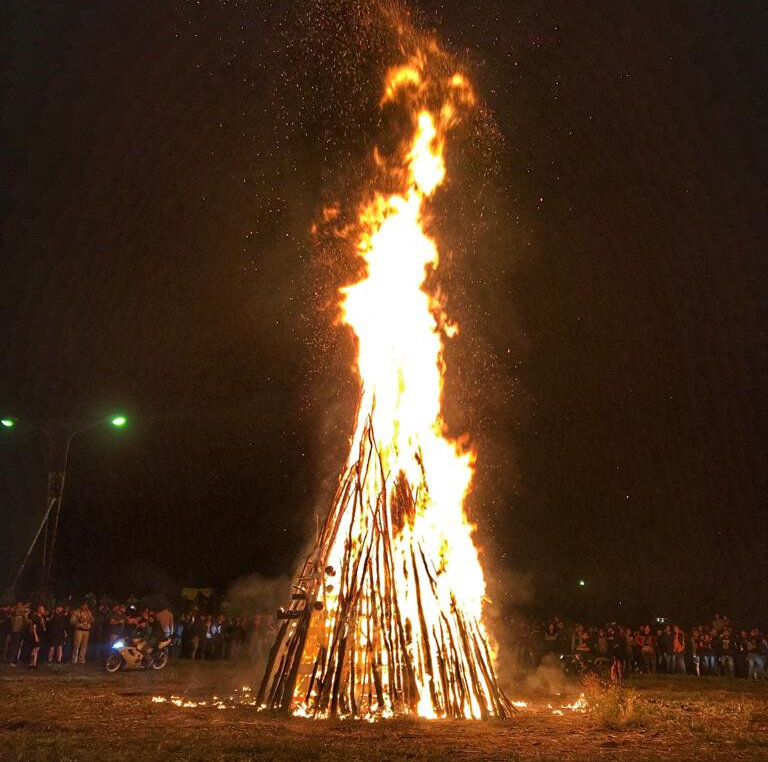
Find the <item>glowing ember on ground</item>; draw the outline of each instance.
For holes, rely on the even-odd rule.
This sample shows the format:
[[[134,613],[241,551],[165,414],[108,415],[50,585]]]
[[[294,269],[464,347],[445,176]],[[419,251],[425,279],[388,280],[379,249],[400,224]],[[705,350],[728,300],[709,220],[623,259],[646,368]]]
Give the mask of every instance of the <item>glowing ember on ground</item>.
[[[563,708],[578,712],[586,712],[587,708],[587,702],[583,693],[582,693],[577,701],[576,701],[571,704],[564,705]]]
[[[232,693],[226,696],[213,695],[209,700],[198,700],[187,697],[176,695],[172,695],[168,697],[162,696],[153,696],[150,700],[154,703],[169,703],[181,708],[204,708],[231,709],[241,706],[256,706],[256,702],[251,693],[251,688],[246,685],[241,688],[235,688]]]
[[[151,697],[152,703],[167,703],[180,708],[189,709],[201,708],[206,709],[234,709],[240,707],[252,707],[258,705],[249,686],[244,686],[240,688],[235,688],[232,693],[226,696],[213,695],[210,699],[205,700],[176,695]],[[571,703],[562,705],[558,708],[554,708],[551,703],[545,705],[534,700],[530,701],[516,700],[508,702],[510,706],[518,710],[524,709],[535,714],[540,712],[562,717],[566,712],[583,713],[588,712],[588,705],[583,692],[578,699]],[[370,713],[360,717],[370,722],[393,717],[395,713],[391,710],[377,714]],[[305,704],[300,704],[293,712],[294,716],[306,718],[314,717]],[[426,719],[436,719],[432,717]]]
[[[332,506],[295,586],[290,608],[280,614],[283,619],[258,696],[259,705],[311,717],[339,716],[381,718],[399,714],[477,718],[508,716],[513,709],[497,684],[488,638],[481,619],[486,584],[463,504],[473,476],[473,454],[465,444],[447,437],[441,409],[445,340],[457,332],[426,280],[439,266],[438,244],[424,232],[430,200],[446,177],[445,151],[448,134],[475,101],[469,82],[435,44],[422,42],[405,63],[388,71],[380,104],[401,114],[411,131],[391,156],[374,153],[379,190],[361,204],[355,242],[364,272],[360,280],[341,289],[341,315],[357,337],[357,366],[362,394],[348,461]]]
[[[582,693],[576,701],[570,704],[561,705],[561,708],[557,709],[553,709],[551,704],[547,704],[547,708],[551,710],[554,715],[564,715],[564,710],[568,710],[579,713],[584,713],[587,711],[588,705],[584,694]]]

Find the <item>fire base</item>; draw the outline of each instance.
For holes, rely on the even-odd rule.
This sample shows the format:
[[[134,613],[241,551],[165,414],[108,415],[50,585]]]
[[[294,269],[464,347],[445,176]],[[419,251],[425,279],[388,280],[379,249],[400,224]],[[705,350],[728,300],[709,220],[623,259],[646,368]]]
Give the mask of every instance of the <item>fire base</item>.
[[[423,468],[421,483],[414,489],[401,471],[394,479],[386,473],[385,458],[377,448],[370,415],[360,436],[358,458],[342,475],[337,493],[313,549],[295,583],[289,607],[278,612],[280,624],[255,703],[263,708],[313,717],[354,717],[373,719],[402,715],[488,719],[510,716],[514,709],[498,685],[486,636],[478,619],[469,614],[455,591],[447,588],[443,560],[429,556],[424,536],[419,534],[419,516],[429,499]]]

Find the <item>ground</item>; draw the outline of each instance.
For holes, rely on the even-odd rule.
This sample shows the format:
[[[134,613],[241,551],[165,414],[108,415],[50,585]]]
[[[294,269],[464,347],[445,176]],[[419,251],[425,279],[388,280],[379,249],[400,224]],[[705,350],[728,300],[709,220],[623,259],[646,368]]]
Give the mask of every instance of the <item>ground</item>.
[[[209,705],[181,708],[169,701],[153,703],[152,696],[211,701],[212,697],[248,696],[241,687],[258,684],[255,670],[224,664],[196,664],[180,662],[159,673],[137,672],[110,675],[96,667],[42,666],[37,671],[0,666],[0,762],[93,762],[97,760],[128,762],[254,762],[258,761],[354,762],[361,760],[469,761],[560,760],[768,760],[768,682],[687,677],[637,678],[618,690],[573,682],[558,687],[561,695],[537,693],[521,686],[509,686],[509,697],[529,702],[511,720],[486,722],[402,720],[368,723],[356,721],[321,721],[263,716],[246,704],[222,711]],[[584,713],[561,707],[576,700],[585,691],[589,709]]]

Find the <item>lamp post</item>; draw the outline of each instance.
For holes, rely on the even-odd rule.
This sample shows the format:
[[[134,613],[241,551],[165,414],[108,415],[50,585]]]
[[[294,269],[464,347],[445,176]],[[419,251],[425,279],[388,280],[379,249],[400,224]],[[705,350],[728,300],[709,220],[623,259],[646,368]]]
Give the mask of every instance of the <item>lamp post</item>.
[[[48,439],[50,454],[46,505],[41,522],[14,576],[10,589],[14,589],[41,535],[43,539],[41,596],[45,597],[52,574],[55,548],[62,502],[66,480],[68,463],[73,439],[78,435],[102,425],[109,424],[118,429],[122,429],[127,423],[127,418],[121,414],[115,414],[106,419],[101,419],[92,423],[80,426],[72,430],[58,424],[52,429],[40,427],[40,431]],[[16,418],[1,418],[0,425],[8,429],[14,427]]]

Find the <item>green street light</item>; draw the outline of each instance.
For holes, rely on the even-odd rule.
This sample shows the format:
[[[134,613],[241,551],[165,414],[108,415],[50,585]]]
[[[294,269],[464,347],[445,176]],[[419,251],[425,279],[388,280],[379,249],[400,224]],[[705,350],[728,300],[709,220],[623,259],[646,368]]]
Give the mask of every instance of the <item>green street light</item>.
[[[127,422],[127,418],[122,415],[115,415],[110,419],[110,423],[117,428],[122,428]]]
[[[16,422],[14,418],[7,417],[0,419],[0,425],[7,429],[10,429],[14,427]]]

